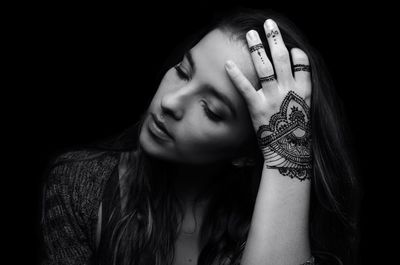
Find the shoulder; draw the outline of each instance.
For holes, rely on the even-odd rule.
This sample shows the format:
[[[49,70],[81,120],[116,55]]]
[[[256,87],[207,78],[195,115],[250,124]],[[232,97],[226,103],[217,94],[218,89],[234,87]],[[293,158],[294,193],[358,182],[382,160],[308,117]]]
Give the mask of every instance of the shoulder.
[[[72,151],[63,153],[57,156],[50,164],[48,170],[47,178],[46,182],[47,186],[52,185],[58,186],[71,192],[69,195],[74,197],[79,196],[88,196],[98,194],[99,190],[107,179],[118,162],[119,157],[119,153],[113,152],[101,152],[95,151],[83,150],[81,151]]]
[[[100,195],[106,181],[118,163],[120,153],[116,152],[103,152],[88,150],[82,150],[78,151],[72,151],[63,153],[55,157],[49,166],[46,183],[46,187],[53,187],[63,195],[70,197],[75,203],[84,203],[88,200]]]
[[[56,155],[50,163],[51,168],[57,167],[65,165],[70,166],[77,166],[95,164],[103,164],[106,166],[119,158],[120,152],[109,151],[87,150],[77,150],[75,151],[69,151]]]
[[[71,151],[60,154],[51,161],[48,168],[48,177],[47,181],[54,182],[61,184],[65,184],[69,183],[79,186],[87,181],[91,181],[96,182],[101,181],[101,178],[110,173],[117,164],[120,154],[116,152],[110,152],[86,150],[81,150],[79,151]]]
[[[46,181],[44,185],[44,191],[43,198],[47,212],[52,214],[47,218],[52,218],[57,217],[54,213],[58,213],[58,218],[69,216],[67,219],[73,218],[77,225],[85,230],[88,238],[92,239],[93,233],[97,218],[98,208],[100,204],[105,186],[114,169],[118,164],[120,152],[102,152],[86,150],[81,151],[72,151],[63,153],[55,157],[49,165]]]

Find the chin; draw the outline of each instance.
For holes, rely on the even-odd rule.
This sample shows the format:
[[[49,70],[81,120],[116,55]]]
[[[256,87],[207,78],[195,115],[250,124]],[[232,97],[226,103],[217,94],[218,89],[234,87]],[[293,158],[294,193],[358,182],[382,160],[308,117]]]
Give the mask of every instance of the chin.
[[[149,154],[153,156],[160,152],[160,147],[156,145],[152,139],[151,140],[152,137],[148,131],[147,127],[145,126],[143,126],[139,136],[139,143],[144,151]]]
[[[165,160],[171,160],[171,152],[168,147],[157,142],[148,130],[146,123],[142,128],[139,137],[139,143],[144,152],[150,156],[160,159]]]

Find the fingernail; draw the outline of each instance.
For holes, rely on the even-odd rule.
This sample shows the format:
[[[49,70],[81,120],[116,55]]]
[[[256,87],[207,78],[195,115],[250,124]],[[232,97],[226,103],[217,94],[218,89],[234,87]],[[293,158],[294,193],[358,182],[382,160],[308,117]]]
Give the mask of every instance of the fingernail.
[[[235,63],[234,65],[233,61],[229,60],[227,61],[226,61],[225,65],[226,69],[231,70],[235,67]]]
[[[251,30],[247,32],[247,37],[250,41],[255,42],[257,42],[259,39],[258,33],[254,30]]]
[[[265,22],[266,27],[270,29],[273,29],[275,26],[275,22],[271,19],[267,19]]]

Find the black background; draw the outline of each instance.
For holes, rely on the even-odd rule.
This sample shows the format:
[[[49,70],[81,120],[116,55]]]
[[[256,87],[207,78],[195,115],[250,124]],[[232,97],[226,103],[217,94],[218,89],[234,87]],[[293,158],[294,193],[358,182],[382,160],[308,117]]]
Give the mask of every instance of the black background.
[[[40,255],[40,195],[45,167],[52,156],[66,148],[94,141],[117,133],[135,122],[148,105],[157,87],[155,76],[171,50],[188,35],[206,22],[213,10],[224,8],[224,4],[216,5],[216,1],[191,2],[179,4],[141,3],[137,5],[64,3],[60,2],[18,6],[13,17],[7,20],[6,26],[17,26],[11,33],[9,54],[12,58],[8,70],[17,70],[11,86],[17,100],[4,112],[11,122],[11,133],[19,138],[15,141],[23,145],[11,159],[16,163],[12,176],[14,188],[6,191],[8,198],[15,203],[8,211],[9,219],[19,228],[12,230],[10,244],[14,249],[5,255],[22,260],[37,261]],[[395,175],[388,171],[390,164],[386,147],[393,144],[384,129],[394,123],[388,116],[393,107],[388,100],[394,87],[384,83],[390,67],[380,58],[390,58],[392,51],[390,36],[386,31],[391,8],[383,5],[364,5],[350,6],[346,3],[328,2],[317,4],[280,2],[276,3],[252,4],[247,1],[242,6],[251,7],[272,8],[286,15],[298,25],[324,57],[345,107],[353,138],[352,145],[355,150],[364,189],[361,216],[362,233],[360,254],[361,264],[384,264],[383,260],[389,259],[391,243],[384,237],[394,232],[386,213],[395,211],[386,204],[393,199],[388,187]]]

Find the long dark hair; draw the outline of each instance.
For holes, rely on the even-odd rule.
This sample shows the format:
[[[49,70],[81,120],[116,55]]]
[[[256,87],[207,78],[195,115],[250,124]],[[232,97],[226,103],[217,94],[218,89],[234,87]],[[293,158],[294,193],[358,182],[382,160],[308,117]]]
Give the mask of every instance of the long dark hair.
[[[311,104],[314,176],[312,182],[310,217],[310,236],[312,253],[321,260],[326,259],[336,260],[345,264],[356,264],[358,237],[357,219],[358,215],[358,185],[345,136],[342,107],[322,58],[293,24],[282,15],[268,10],[257,10],[239,9],[223,14],[219,13],[216,19],[186,43],[185,49],[190,48],[212,29],[218,28],[245,44],[245,34],[252,29],[257,30],[262,39],[264,46],[268,47],[263,28],[264,21],[268,18],[274,19],[279,26],[287,48],[297,47],[305,51],[309,58],[312,71],[312,82],[313,90]],[[127,170],[123,177],[125,190],[123,201],[127,201],[120,214],[111,213],[108,223],[103,224],[108,232],[102,235],[107,237],[108,246],[100,251],[102,264],[173,264],[174,246],[182,219],[182,210],[168,181],[169,164],[146,155],[138,143],[138,136],[145,114],[136,124],[106,148],[121,150]],[[254,151],[256,164],[252,167],[237,168],[227,165],[225,174],[218,178],[209,193],[211,198],[201,229],[199,265],[212,264],[239,264],[248,233],[262,170],[262,162],[257,151]],[[115,209],[119,209],[121,202],[117,199],[113,201]],[[220,188],[228,183],[230,188]],[[270,59],[269,49],[265,49]],[[169,63],[177,63],[174,58]],[[183,54],[183,49],[176,55]]]

